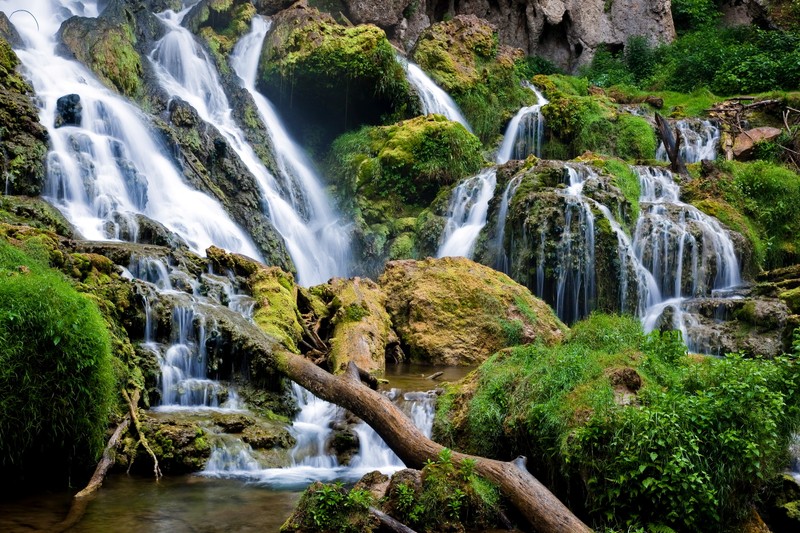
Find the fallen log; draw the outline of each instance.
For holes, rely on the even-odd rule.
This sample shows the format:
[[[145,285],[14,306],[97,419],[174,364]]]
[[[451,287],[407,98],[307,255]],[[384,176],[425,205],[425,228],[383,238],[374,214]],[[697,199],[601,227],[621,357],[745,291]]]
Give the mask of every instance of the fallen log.
[[[378,519],[383,529],[395,533],[416,533],[415,531],[392,517],[374,507],[369,507],[369,513]]]

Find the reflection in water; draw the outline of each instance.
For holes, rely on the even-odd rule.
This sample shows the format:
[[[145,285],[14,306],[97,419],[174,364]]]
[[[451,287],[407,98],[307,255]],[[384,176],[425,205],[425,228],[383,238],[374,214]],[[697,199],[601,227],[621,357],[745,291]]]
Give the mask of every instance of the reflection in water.
[[[300,492],[276,491],[229,480],[210,479],[196,476],[166,477],[157,483],[149,478],[129,477],[122,474],[109,476],[90,504],[82,521],[69,531],[84,533],[105,533],[115,531],[130,533],[149,533],[158,532],[171,533],[194,532],[270,532],[277,531],[293,510],[300,496]],[[10,502],[0,502],[0,531],[10,533],[37,531],[46,531],[65,517],[69,506],[69,494],[60,493],[47,496],[38,496]]]

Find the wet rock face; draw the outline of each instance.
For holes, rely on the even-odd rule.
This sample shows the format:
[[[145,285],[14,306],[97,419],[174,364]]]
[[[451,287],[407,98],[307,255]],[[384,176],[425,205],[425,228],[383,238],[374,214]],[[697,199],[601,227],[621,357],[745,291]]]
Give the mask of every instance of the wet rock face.
[[[38,113],[33,101],[33,90],[17,71],[19,61],[8,42],[0,36],[0,190],[5,193],[14,194],[37,195],[41,193],[45,172],[44,166],[47,150],[47,131],[39,122]],[[0,12],[0,35],[6,34],[2,28],[7,19]]]

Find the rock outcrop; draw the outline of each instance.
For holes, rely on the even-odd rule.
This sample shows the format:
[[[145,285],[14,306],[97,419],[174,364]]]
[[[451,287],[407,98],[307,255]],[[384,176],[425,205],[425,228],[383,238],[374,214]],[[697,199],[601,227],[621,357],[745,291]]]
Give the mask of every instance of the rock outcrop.
[[[538,55],[548,59],[565,69],[572,69],[589,62],[598,48],[603,45],[621,48],[631,36],[643,35],[654,42],[670,42],[676,37],[668,0],[512,0],[504,2],[485,0],[393,0],[389,2],[379,2],[372,0],[345,0],[346,14],[354,23],[373,23],[386,30],[390,37],[408,47],[414,43],[421,32],[431,23],[458,15],[475,15],[498,26],[500,43],[523,49],[528,55]]]

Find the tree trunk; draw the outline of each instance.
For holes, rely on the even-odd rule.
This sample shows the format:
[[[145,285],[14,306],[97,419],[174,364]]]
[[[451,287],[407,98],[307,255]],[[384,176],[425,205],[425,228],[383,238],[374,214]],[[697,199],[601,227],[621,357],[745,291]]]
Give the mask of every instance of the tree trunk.
[[[658,113],[655,114],[658,135],[664,145],[671,164],[671,171],[684,175],[688,175],[688,171],[680,155],[680,148],[681,138],[676,129],[676,136],[673,135],[668,122]]]
[[[382,394],[362,384],[358,378],[359,371],[351,361],[348,373],[335,376],[321,369],[302,357],[287,353],[280,356],[279,367],[288,377],[319,397],[349,410],[369,424],[406,465],[420,470],[428,460],[436,460],[444,447],[427,438],[404,413]],[[458,463],[468,458],[476,461],[475,472],[499,486],[502,492],[528,521],[534,530],[545,533],[558,532],[578,533],[591,531],[545,487],[526,470],[524,457],[511,462],[505,462],[453,452],[453,461]]]

